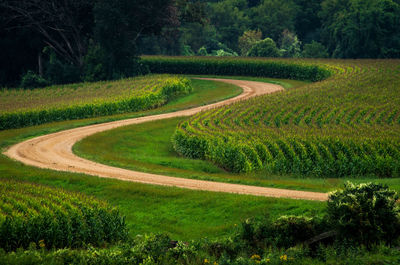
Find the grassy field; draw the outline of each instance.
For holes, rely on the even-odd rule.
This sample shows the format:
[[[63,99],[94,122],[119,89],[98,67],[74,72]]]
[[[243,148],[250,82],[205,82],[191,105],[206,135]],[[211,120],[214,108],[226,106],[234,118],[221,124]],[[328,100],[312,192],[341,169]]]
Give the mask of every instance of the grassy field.
[[[58,172],[25,166],[0,155],[0,178],[5,179],[23,180],[79,192],[99,198],[119,207],[122,214],[126,216],[126,221],[132,235],[144,233],[166,232],[175,239],[189,240],[202,237],[217,237],[230,232],[237,223],[250,216],[268,214],[272,216],[279,216],[282,212],[296,214],[314,214],[321,211],[325,204],[318,202],[309,202],[293,200],[286,200],[229,194],[194,191],[124,182],[77,174]],[[242,90],[234,86],[228,84],[197,80],[193,80],[193,86],[194,90],[192,94],[174,100],[157,110],[90,119],[60,122],[25,128],[0,131],[0,145],[2,149],[14,143],[36,136],[69,128],[119,119],[135,117],[180,109],[204,104],[236,95]]]
[[[194,158],[208,159],[226,170],[234,172],[252,172],[262,170],[271,174],[296,175],[308,177],[323,177],[394,178],[400,176],[400,96],[400,60],[390,60],[322,61],[314,61],[336,71],[334,75],[326,80],[273,95],[262,96],[232,105],[200,113],[180,123],[173,137],[174,149],[184,155]]]

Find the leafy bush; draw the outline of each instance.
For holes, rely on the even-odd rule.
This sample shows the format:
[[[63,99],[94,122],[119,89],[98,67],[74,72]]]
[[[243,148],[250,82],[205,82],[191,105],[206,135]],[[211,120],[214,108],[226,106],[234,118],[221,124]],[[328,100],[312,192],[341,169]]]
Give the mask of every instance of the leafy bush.
[[[387,186],[380,184],[371,183],[355,185],[348,182],[342,190],[338,190],[330,194],[327,207],[328,217],[333,226],[338,230],[339,234],[342,238],[370,246],[379,242],[392,243],[400,236],[400,208],[395,202],[400,198],[395,191],[389,190]]]
[[[199,49],[197,53],[197,55],[202,56],[208,56],[208,54],[207,50],[205,46],[203,46],[200,48]]]
[[[136,251],[135,247],[129,244],[108,248],[66,249],[61,249],[49,251],[41,249],[39,250],[33,248],[25,251],[20,249],[15,252],[11,252],[7,253],[0,249],[0,264],[17,264],[21,265],[44,264],[58,265],[71,264],[100,265],[113,264],[156,264],[171,265],[182,264],[182,265],[197,264],[245,265],[249,264],[254,265],[258,264],[263,265],[293,264],[298,265],[326,264],[355,265],[374,264],[397,265],[400,258],[400,253],[398,249],[385,246],[378,246],[370,250],[361,247],[355,248],[347,248],[342,250],[338,247],[330,246],[326,247],[320,246],[317,251],[313,252],[306,248],[298,247],[287,249],[269,249],[265,254],[251,253],[240,253],[234,256],[225,255],[216,256],[209,253],[204,253],[204,244],[200,249],[192,244],[186,244],[179,241],[176,247],[171,247],[162,257],[157,260],[153,258],[151,250],[146,252],[150,254],[145,257]],[[179,252],[178,256],[174,255]],[[215,241],[215,245],[219,244]]]
[[[280,55],[279,49],[277,47],[275,42],[270,38],[266,38],[266,39],[259,41],[256,42],[250,49],[247,54],[247,56],[254,57],[279,57]]]
[[[37,74],[32,71],[29,71],[22,77],[20,87],[27,89],[37,88],[42,87],[44,87],[48,85],[48,83],[44,78]]]
[[[244,32],[242,36],[239,37],[238,41],[238,45],[240,49],[241,53],[242,56],[246,56],[251,47],[258,41],[260,41],[262,37],[262,33],[261,30],[257,29],[259,30],[248,30]]]
[[[185,56],[193,56],[194,54],[194,53],[192,49],[189,45],[183,45],[182,55],[183,54]]]
[[[215,56],[237,56],[239,55],[235,52],[229,52],[222,49],[218,49],[220,50],[212,51],[214,52],[213,55],[215,54]]]
[[[127,228],[123,217],[121,217],[118,210],[109,206],[105,203],[86,196],[43,186],[6,180],[0,180],[0,247],[7,251],[14,250],[18,248],[27,248],[32,242],[43,248],[81,247],[86,244],[97,246],[127,239]]]
[[[249,219],[242,223],[237,236],[237,240],[243,242],[239,245],[247,247],[249,251],[258,251],[258,254],[271,247],[286,248],[292,247],[309,239],[323,232],[326,227],[324,227],[322,219],[306,217],[304,216],[282,216],[274,221],[267,218],[256,220]]]

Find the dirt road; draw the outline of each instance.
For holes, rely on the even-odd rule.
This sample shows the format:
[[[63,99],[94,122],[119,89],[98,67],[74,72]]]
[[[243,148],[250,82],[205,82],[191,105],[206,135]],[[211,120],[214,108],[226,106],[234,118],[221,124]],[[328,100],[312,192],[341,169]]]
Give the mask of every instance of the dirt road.
[[[72,147],[76,142],[90,135],[122,126],[147,122],[182,116],[190,116],[200,111],[228,104],[255,96],[279,91],[283,89],[281,86],[259,82],[238,80],[218,79],[208,79],[211,80],[225,82],[237,85],[243,89],[243,93],[236,97],[210,105],[169,113],[98,124],[67,130],[34,138],[17,144],[9,148],[4,154],[11,158],[28,165],[61,171],[65,171],[81,173],[106,178],[112,178],[127,181],[158,185],[171,186],[196,190],[201,190],[217,192],[226,192],[271,197],[281,197],[297,199],[314,200],[327,200],[327,193],[308,192],[280,189],[234,184],[216,182],[172,177],[146,173],[133,171],[109,166],[93,162],[79,157],[73,154]]]

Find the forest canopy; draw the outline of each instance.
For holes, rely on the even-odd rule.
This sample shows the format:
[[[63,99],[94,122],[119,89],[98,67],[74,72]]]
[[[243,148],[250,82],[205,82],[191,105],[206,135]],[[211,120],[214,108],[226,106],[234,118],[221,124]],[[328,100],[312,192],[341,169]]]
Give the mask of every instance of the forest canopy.
[[[78,0],[0,0],[0,86],[16,86],[20,84],[21,77],[29,72],[33,81],[40,78],[50,84],[113,79],[145,73],[138,57],[142,54],[230,56],[312,57],[351,58],[400,58],[400,0],[219,0]]]

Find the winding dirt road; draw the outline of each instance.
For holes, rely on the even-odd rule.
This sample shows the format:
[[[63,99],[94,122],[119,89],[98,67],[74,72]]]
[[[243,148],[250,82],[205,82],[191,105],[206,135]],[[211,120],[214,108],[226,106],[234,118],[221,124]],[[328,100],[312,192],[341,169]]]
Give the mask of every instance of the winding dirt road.
[[[50,134],[38,137],[22,142],[10,147],[4,154],[11,158],[19,161],[25,164],[42,168],[64,171],[81,173],[106,178],[112,178],[127,181],[158,185],[171,186],[196,190],[201,190],[217,192],[225,192],[270,197],[281,197],[297,199],[314,200],[318,200],[322,201],[327,199],[327,194],[323,193],[299,191],[234,184],[172,177],[146,173],[133,171],[114,167],[101,164],[81,158],[73,154],[72,147],[76,142],[90,135],[122,126],[136,124],[182,116],[190,116],[198,112],[208,109],[228,104],[254,96],[276,92],[283,89],[281,86],[259,82],[222,79],[209,79],[207,80],[219,81],[234,84],[239,86],[243,89],[243,93],[236,97],[210,105],[170,113],[123,120],[81,127]]]

